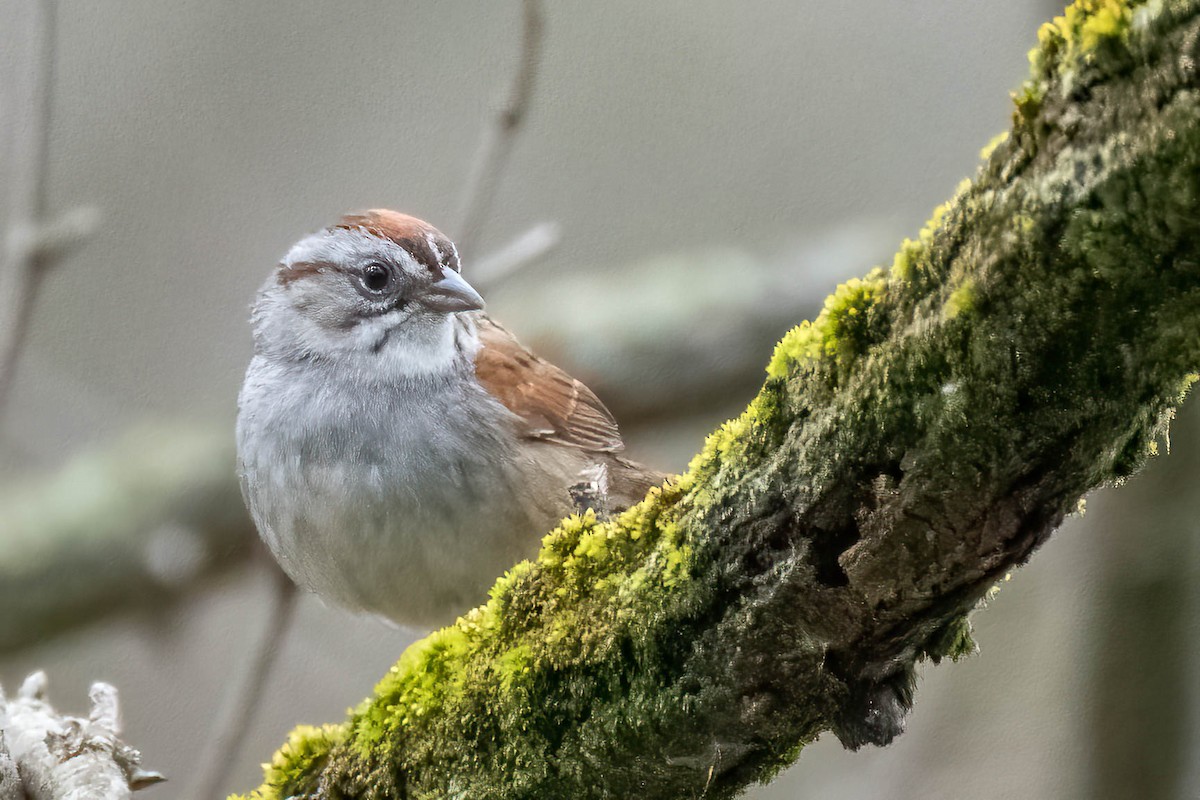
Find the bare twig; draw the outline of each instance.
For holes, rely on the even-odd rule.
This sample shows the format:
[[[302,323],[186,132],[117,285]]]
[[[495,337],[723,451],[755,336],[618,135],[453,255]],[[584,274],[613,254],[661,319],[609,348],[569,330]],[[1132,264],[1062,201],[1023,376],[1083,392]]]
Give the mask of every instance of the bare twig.
[[[46,177],[48,170],[49,140],[52,118],[57,44],[56,7],[54,0],[35,0],[26,9],[29,55],[23,62],[26,66],[25,81],[15,80],[7,89],[8,119],[16,118],[15,109],[30,109],[35,117],[31,125],[11,125],[10,171],[6,183],[10,194],[9,225],[0,253],[0,409],[9,395],[18,358],[26,338],[34,304],[43,279],[49,270],[66,251],[86,237],[96,227],[97,215],[94,210],[86,209],[67,216],[57,223],[43,225],[47,207]]]
[[[273,563],[267,565],[265,556],[260,560],[270,574],[272,585],[262,628],[244,662],[241,673],[233,681],[215,722],[205,750],[198,759],[198,770],[187,795],[195,800],[208,800],[216,796],[226,778],[235,755],[242,747],[248,728],[248,722],[252,719],[281,643],[292,625],[298,592],[294,583]]]
[[[470,277],[473,284],[478,287],[487,287],[501,283],[523,268],[536,264],[557,246],[562,238],[559,226],[552,222],[544,222],[533,227],[496,251],[484,257],[470,267]]]
[[[540,0],[522,0],[523,21],[521,46],[518,65],[508,92],[493,121],[483,132],[463,190],[455,236],[461,253],[471,253],[478,244],[480,232],[501,176],[507,163],[516,135],[528,113],[541,56],[543,32],[543,12]]]
[[[45,211],[46,191],[45,182],[50,124],[52,113],[56,34],[56,10],[53,0],[35,0],[27,11],[31,57],[24,86],[18,82],[10,88],[7,97],[11,107],[23,106],[32,110],[36,117],[34,124],[13,129],[13,157],[9,185],[13,205],[12,214],[26,217],[12,220],[10,224],[28,230]],[[24,341],[32,306],[43,272],[39,257],[27,248],[15,246],[10,234],[0,255],[0,347],[0,408],[6,398],[19,351]]]

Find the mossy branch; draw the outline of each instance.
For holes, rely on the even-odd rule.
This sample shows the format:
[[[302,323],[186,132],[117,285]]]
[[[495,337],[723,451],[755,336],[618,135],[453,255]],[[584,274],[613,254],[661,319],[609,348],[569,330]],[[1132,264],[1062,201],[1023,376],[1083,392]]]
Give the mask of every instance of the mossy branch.
[[[572,519],[547,537],[537,560],[517,566],[495,586],[490,603],[413,646],[344,725],[298,729],[272,762],[256,797],[387,798],[728,797],[788,764],[822,731],[834,730],[848,746],[887,741],[900,730],[916,660],[958,655],[972,648],[964,616],[1005,572],[1026,559],[1090,488],[1124,479],[1146,459],[1200,359],[1200,101],[1195,65],[1200,34],[1200,2],[1081,0],[1041,32],[1031,78],[1018,92],[1012,132],[991,146],[980,171],[891,265],[838,289],[816,321],[793,330],[779,345],[763,389],[744,415],[714,433],[685,474],[615,520]]]

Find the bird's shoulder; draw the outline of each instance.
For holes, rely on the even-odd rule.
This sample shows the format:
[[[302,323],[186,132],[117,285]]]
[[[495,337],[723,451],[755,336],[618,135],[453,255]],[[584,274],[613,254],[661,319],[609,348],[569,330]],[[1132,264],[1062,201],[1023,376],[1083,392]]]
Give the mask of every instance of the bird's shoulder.
[[[484,389],[522,421],[522,434],[527,437],[573,446],[592,452],[616,453],[625,449],[616,421],[596,395],[585,385],[554,365],[530,352],[508,330],[482,314],[476,322],[480,345],[475,358],[475,375]]]

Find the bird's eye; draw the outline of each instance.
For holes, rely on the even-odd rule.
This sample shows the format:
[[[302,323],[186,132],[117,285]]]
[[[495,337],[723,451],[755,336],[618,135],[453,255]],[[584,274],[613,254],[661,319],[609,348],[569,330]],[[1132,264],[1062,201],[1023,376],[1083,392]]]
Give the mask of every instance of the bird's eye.
[[[369,290],[373,292],[381,292],[388,288],[391,281],[390,273],[385,266],[377,262],[372,262],[363,269],[363,285]]]

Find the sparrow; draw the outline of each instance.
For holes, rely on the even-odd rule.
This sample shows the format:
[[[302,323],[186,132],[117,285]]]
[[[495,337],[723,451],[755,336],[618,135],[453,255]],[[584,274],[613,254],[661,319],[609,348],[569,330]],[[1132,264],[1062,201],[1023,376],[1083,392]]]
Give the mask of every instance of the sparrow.
[[[238,400],[237,447],[242,493],[262,539],[293,581],[333,603],[375,614],[400,625],[428,628],[443,624],[486,599],[486,591],[504,570],[535,552],[540,538],[564,517],[591,508],[605,516],[638,501],[665,476],[622,457],[624,443],[612,414],[586,385],[532,353],[484,313],[484,300],[460,274],[460,257],[454,244],[433,226],[412,216],[380,209],[350,215],[294,244],[259,291],[251,316],[255,347]]]

